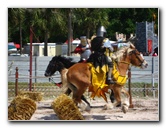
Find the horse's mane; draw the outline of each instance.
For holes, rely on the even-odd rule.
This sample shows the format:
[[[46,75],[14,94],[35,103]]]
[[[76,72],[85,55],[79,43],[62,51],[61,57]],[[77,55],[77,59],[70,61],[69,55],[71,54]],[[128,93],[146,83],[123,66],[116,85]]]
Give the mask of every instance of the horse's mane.
[[[119,51],[114,52],[112,56],[112,58],[118,62],[120,61],[126,51],[126,55],[127,54],[131,51],[135,49],[131,49],[136,47],[130,42],[127,42],[129,43],[125,43],[128,45],[122,47],[119,49],[117,50]]]
[[[64,63],[62,64],[66,67],[64,68],[69,68],[70,67],[77,62],[72,62],[73,60],[73,58],[67,57],[69,58],[59,55],[52,58],[54,59],[51,59],[55,62],[59,62]]]

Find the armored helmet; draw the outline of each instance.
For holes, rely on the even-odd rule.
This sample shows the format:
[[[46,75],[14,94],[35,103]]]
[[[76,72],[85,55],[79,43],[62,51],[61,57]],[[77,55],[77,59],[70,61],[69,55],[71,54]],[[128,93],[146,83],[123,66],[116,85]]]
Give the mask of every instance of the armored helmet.
[[[97,37],[106,37],[106,30],[104,26],[100,26],[97,31]]]
[[[80,37],[81,43],[82,46],[86,46],[87,44],[87,40],[86,36],[82,36]]]

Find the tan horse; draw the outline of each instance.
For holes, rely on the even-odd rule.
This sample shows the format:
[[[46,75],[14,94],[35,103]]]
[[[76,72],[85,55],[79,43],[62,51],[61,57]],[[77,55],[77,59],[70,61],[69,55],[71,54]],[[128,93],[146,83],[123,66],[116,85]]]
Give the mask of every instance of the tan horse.
[[[72,97],[75,103],[77,104],[81,102],[81,98],[86,90],[89,89],[90,92],[92,92],[92,96],[94,97],[95,93],[98,93],[93,90],[92,76],[91,69],[92,68],[91,64],[85,63],[77,63],[70,67],[68,70],[64,68],[61,72],[62,76],[62,80],[63,86],[67,86],[73,93],[73,95]],[[116,69],[116,71],[121,76],[126,76],[129,66],[132,65],[137,66],[141,68],[146,68],[148,64],[147,63],[144,59],[142,55],[132,44],[128,44],[130,45],[127,47],[123,47],[119,50],[113,55],[114,61],[114,65]],[[127,91],[123,88],[125,83],[126,82],[120,83],[117,79],[117,83],[113,85],[109,85],[102,88],[100,92],[100,96],[102,96],[107,103],[107,98],[105,93],[107,93],[109,89],[113,90],[116,101],[115,106],[118,104],[121,104],[121,93],[124,93],[126,97],[126,101],[122,101],[122,109],[125,114],[128,109],[129,105],[129,95]],[[117,73],[114,75],[117,76]],[[61,65],[57,66],[60,67],[60,66]],[[48,69],[47,72],[49,72]],[[113,78],[116,79],[116,78],[117,77]]]
[[[73,98],[76,104],[77,103],[81,102],[81,97],[88,87],[89,88],[93,88],[92,81],[91,66],[88,65],[90,64],[84,63],[78,63],[67,69],[69,70],[65,73],[66,75],[66,80],[65,78],[66,84],[72,91],[73,93]],[[115,58],[116,58],[115,63],[117,70],[118,71],[120,76],[126,76],[126,74],[130,65],[131,64],[138,67],[143,68],[147,67],[147,63],[144,59],[142,55],[131,43],[129,47],[124,47],[118,51],[114,54]],[[116,105],[117,104],[121,103],[121,92],[125,93],[127,97],[127,100],[122,102],[122,109],[125,113],[129,106],[129,95],[128,93],[123,87],[125,83],[123,84],[117,83],[117,84],[106,86],[100,94],[105,100],[107,103],[107,99],[105,93],[106,92],[108,92],[108,89],[112,89],[113,90],[116,101]],[[93,90],[90,89],[90,90],[93,94]]]

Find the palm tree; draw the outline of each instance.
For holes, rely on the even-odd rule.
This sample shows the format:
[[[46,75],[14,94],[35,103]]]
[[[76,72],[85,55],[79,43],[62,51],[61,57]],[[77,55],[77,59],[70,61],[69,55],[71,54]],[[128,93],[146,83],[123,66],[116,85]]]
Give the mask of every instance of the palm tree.
[[[40,40],[44,40],[44,56],[47,56],[47,44],[48,40],[52,34],[53,36],[54,34],[59,32],[60,31],[64,31],[64,26],[65,23],[63,19],[63,15],[61,13],[60,9],[56,8],[34,8],[32,9],[28,9],[29,14],[30,12],[29,20],[30,22],[29,26],[31,26],[32,27],[34,32],[36,33],[37,37],[40,37]]]
[[[74,8],[74,13],[76,18],[75,19],[74,23],[78,25],[78,26],[75,27],[79,27],[82,31],[83,34],[87,34],[86,35],[88,39],[90,37],[90,33],[94,34],[95,33],[96,33],[97,26],[98,28],[100,25],[104,25],[106,28],[109,24],[108,19],[108,12],[107,14],[108,9],[100,8],[76,8],[75,10]],[[77,31],[76,28],[75,30]]]

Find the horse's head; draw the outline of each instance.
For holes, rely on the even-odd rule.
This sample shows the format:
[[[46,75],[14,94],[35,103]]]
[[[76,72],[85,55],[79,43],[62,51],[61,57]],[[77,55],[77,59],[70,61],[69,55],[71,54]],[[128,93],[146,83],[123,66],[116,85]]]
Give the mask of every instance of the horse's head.
[[[71,67],[72,65],[76,63],[77,62],[72,62],[73,59],[72,58],[68,58],[61,56],[57,56],[53,57],[51,61],[49,63],[47,67],[45,72],[45,76],[51,76],[57,71],[61,72],[62,69]]]
[[[64,67],[63,63],[59,60],[59,56],[56,56],[52,58],[48,65],[46,69],[45,74],[46,77],[51,76],[57,71],[59,71],[64,68]]]
[[[144,58],[142,53],[141,53],[137,50],[133,44],[130,44],[128,50],[127,48],[127,53],[126,53],[129,59],[131,64],[135,66],[137,66],[143,69],[147,67],[148,65],[148,64]]]
[[[142,68],[146,68],[148,65],[148,64],[144,58],[142,54],[142,53],[139,52],[131,42],[127,42],[129,43],[125,43],[127,44],[124,46],[115,53],[113,54],[112,58],[118,62],[122,62],[123,64],[123,62],[129,64],[131,64],[138,67]]]

